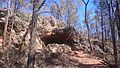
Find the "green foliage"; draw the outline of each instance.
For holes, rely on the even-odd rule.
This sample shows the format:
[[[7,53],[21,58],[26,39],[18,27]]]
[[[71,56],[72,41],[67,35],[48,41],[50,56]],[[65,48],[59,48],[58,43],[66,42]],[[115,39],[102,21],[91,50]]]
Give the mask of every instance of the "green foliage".
[[[60,8],[61,6],[61,11],[62,15],[67,23],[71,25],[74,24],[75,26],[75,24],[78,20],[78,16],[77,12],[78,14],[77,9],[77,5],[76,1],[70,0],[62,0],[61,3]]]
[[[20,12],[19,15],[20,18],[24,21],[29,22],[31,18],[31,14],[29,13]]]
[[[25,0],[18,0],[18,2],[21,4],[19,5],[23,5]]]

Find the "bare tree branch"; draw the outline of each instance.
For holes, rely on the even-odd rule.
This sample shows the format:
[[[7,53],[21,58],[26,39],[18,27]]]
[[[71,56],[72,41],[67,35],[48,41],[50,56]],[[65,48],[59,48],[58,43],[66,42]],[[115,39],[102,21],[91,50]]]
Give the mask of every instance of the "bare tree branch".
[[[89,5],[88,4],[90,0],[87,0],[87,4],[84,0],[82,0],[85,5]]]

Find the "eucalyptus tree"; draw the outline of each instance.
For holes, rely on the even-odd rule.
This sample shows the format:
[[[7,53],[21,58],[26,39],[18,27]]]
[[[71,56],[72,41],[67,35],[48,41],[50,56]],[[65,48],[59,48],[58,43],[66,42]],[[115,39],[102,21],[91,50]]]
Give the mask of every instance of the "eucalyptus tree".
[[[116,24],[117,23],[118,34],[120,40],[120,12],[119,3],[120,1],[118,0],[116,0],[116,15],[115,15],[117,20]]]
[[[52,5],[50,6],[50,10],[52,17],[53,15],[56,19],[60,20],[61,14],[61,9],[60,11],[61,7],[56,1],[50,0],[52,1]]]
[[[64,18],[64,20],[66,23],[67,27],[74,26],[78,20],[78,10],[77,1],[73,0],[60,0],[60,8],[59,6],[60,10],[60,16],[63,20]]]
[[[114,53],[113,53],[113,56],[114,56],[114,63],[115,65],[114,66],[116,68],[118,67],[117,63],[119,62],[117,61],[118,58],[117,55],[116,37],[115,37],[116,35],[115,35],[115,18],[114,18],[114,7],[113,7],[113,2],[114,0],[99,0],[97,6],[98,8],[96,10],[100,10],[101,11],[101,27],[102,27],[102,29],[103,29],[103,26],[105,25],[104,29],[106,29],[106,27],[110,28],[110,33],[112,34],[110,35],[111,37],[109,39],[111,38],[112,39],[112,43],[113,43],[113,51]],[[106,24],[103,25],[102,23],[102,19],[105,21],[103,23],[106,22]],[[102,30],[103,33],[103,30]],[[107,31],[107,30],[104,30]],[[106,25],[108,25],[106,26]],[[96,0],[95,0],[96,1]],[[105,33],[106,33],[106,32]],[[108,32],[109,33],[109,32]],[[105,36],[106,37],[106,36]]]
[[[102,50],[105,51],[104,48],[105,47],[104,40],[104,21],[103,17],[104,19],[103,14],[103,9],[104,11],[103,5],[105,5],[103,0],[103,2],[100,1],[99,3],[100,5],[100,10],[101,20],[101,24],[102,36]]]
[[[90,51],[92,51],[92,47],[90,39],[90,28],[88,23],[87,14],[87,10],[88,4],[90,0],[86,0],[88,1],[86,2],[83,0],[82,0],[85,5],[85,23],[87,27],[88,35],[88,41],[90,45]]]
[[[111,31],[112,42],[113,44],[114,55],[115,67],[116,68],[118,68],[118,61],[117,63],[118,59],[117,56],[118,58],[117,53],[117,48],[116,43],[115,30],[115,24],[113,20],[112,21],[112,17],[111,14],[112,16],[111,11],[111,3],[107,0],[106,1],[108,8],[109,19]]]
[[[99,26],[100,16],[99,18],[100,15],[98,9],[97,11],[96,9],[94,18],[95,20],[95,29],[96,33],[95,31],[95,37],[99,39]]]
[[[8,38],[8,42],[7,39],[7,31],[8,33],[7,29],[8,31],[8,26],[10,14],[10,8],[11,0],[8,0],[7,3],[7,14],[5,23],[4,27],[3,40],[3,50],[5,50],[6,57],[5,55],[5,57],[7,62],[5,63],[7,63],[6,67],[9,68],[9,63],[8,65],[9,61],[8,55],[7,48],[8,50],[8,46],[7,42],[8,44],[10,40]]]
[[[35,35],[37,35],[36,30],[37,24],[37,20],[39,13],[38,15],[39,11],[44,4],[46,0],[41,0],[43,1],[39,0],[32,0],[33,5],[33,9],[32,18],[29,29],[30,29],[30,43],[29,48],[28,59],[26,68],[34,68],[35,58],[35,52],[36,48],[35,50],[36,40],[37,36]]]
[[[3,47],[5,47],[7,42],[6,39],[7,41],[7,32],[8,26],[9,20],[8,22],[10,15],[10,8],[11,0],[8,0],[7,3],[7,12],[6,21],[4,26],[4,30],[3,37],[4,38],[3,41]]]

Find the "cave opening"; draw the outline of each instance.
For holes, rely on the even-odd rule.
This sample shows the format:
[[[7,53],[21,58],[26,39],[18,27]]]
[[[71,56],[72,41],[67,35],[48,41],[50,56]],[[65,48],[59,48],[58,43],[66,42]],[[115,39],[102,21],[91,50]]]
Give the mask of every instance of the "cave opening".
[[[45,43],[46,47],[48,44],[58,43],[56,44],[65,44],[72,45],[74,43],[74,39],[73,41],[72,37],[69,37],[71,36],[67,33],[55,33],[57,34],[52,34],[48,36],[41,38],[41,40]]]

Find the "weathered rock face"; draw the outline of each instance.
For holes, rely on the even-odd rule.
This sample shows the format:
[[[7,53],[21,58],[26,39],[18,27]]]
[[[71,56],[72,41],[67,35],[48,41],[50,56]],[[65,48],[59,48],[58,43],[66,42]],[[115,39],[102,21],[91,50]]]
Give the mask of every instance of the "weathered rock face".
[[[3,26],[5,21],[5,17],[3,17],[7,14],[6,13],[5,11],[7,10],[2,9],[4,10],[0,9],[0,37],[3,33],[4,26]]]
[[[63,44],[57,44],[53,43],[55,44],[48,44],[47,46],[48,50],[52,53],[67,53],[71,51],[71,47],[69,45]]]
[[[37,39],[40,39],[40,37],[42,41],[48,44],[51,42],[50,40],[56,41],[55,40],[55,39],[59,41],[62,41],[61,43],[64,43],[65,44],[69,42],[69,44],[72,44],[74,40],[73,39],[72,37],[74,36],[72,34],[76,33],[74,31],[75,31],[73,27],[72,29],[70,28],[66,28],[64,24],[61,22],[55,19],[54,17],[50,16],[49,17],[45,16],[39,16],[38,19],[36,33],[37,31]],[[15,32],[12,32],[13,36],[12,34],[13,44],[19,45],[21,42],[22,44],[22,40],[23,38],[27,31],[27,34],[25,38],[25,41],[26,45],[29,45],[30,34],[28,29],[28,33],[27,30],[28,28],[29,30],[29,24],[31,20],[31,17],[30,19],[31,15],[29,14],[19,13],[17,14],[16,14],[15,18],[15,22],[13,26],[13,31]],[[73,33],[69,33],[72,31],[69,30],[72,30],[73,29]],[[2,20],[3,24],[2,23],[3,27],[5,22],[3,22]],[[41,41],[37,41],[37,45],[39,42]],[[62,39],[63,39],[64,39],[63,42]],[[46,42],[49,41],[50,41],[50,42]],[[59,43],[59,42],[55,42],[58,43]],[[2,30],[4,30],[3,28]],[[39,45],[41,45],[40,43]],[[26,20],[27,19],[29,20]],[[11,23],[11,20],[10,21]],[[56,36],[58,37],[55,37]]]
[[[45,32],[53,32],[51,31],[58,28],[57,23],[58,23],[57,20],[56,20],[52,17],[42,17],[42,16],[38,18],[38,27],[42,27],[43,28],[47,31]]]
[[[46,68],[51,68],[55,67],[53,68],[59,67],[61,68],[66,67],[64,68],[68,67],[73,68],[71,67],[80,68],[87,68],[85,67],[96,68],[94,67],[99,68],[107,68],[107,65],[105,65],[101,63],[102,61],[101,59],[97,59],[97,57],[95,58],[89,54],[85,53],[82,51],[72,51],[70,46],[65,44],[60,44],[55,43],[51,44],[48,44],[46,48],[47,48],[47,50],[44,54],[46,55],[44,56],[40,54],[36,55],[37,59],[36,57],[37,61],[36,59],[36,65],[35,63],[36,67],[40,68],[38,67],[43,66],[44,68],[48,67]],[[44,59],[40,59],[40,57],[42,58]]]
[[[79,62],[74,60],[80,60],[78,59],[82,57],[78,57],[82,55],[74,51],[72,51],[73,49],[79,51],[79,50],[83,50],[88,49],[86,45],[87,45],[87,43],[82,41],[81,43],[79,40],[79,37],[75,34],[77,34],[76,30],[72,27],[65,27],[65,25],[51,16],[47,17],[43,16],[39,16],[38,19],[36,33],[37,31],[37,38],[35,43],[36,43],[35,47],[36,51],[36,63],[38,64],[35,64],[36,68],[38,68],[43,65],[46,64],[45,66],[47,66],[49,61],[49,63],[54,63],[51,65],[48,65],[52,67],[57,65],[60,64],[66,65],[66,67],[70,66],[71,67],[76,66],[76,68],[77,68],[77,66],[76,64],[72,66],[70,65],[73,63],[77,63],[79,68]],[[22,60],[20,59],[19,58],[20,62],[18,62],[18,59],[16,60],[15,64],[18,63],[22,63],[24,67],[24,65],[28,62],[26,62],[27,60],[29,48],[28,47],[30,43],[30,39],[29,24],[31,20],[31,15],[21,14],[17,14],[15,17],[15,21],[12,32],[12,45],[15,45],[9,50],[13,50],[10,52],[13,53],[11,58],[17,57],[18,58],[18,56],[22,57]],[[0,19],[0,29],[4,30],[4,29],[3,25],[4,27],[5,19],[3,15]],[[16,52],[20,51],[20,50],[18,50],[21,46],[22,47],[21,50],[21,54]],[[70,60],[70,56],[76,58],[71,58]],[[83,42],[83,45],[80,44]],[[51,68],[49,67],[44,67],[47,68]],[[11,68],[15,68],[17,67],[13,67]],[[43,61],[44,63],[44,64],[42,63]],[[42,56],[40,55],[43,54]],[[42,50],[43,48],[44,50]],[[60,67],[62,68],[62,66]],[[41,68],[43,68],[42,66]],[[78,43],[79,42],[79,45]],[[45,46],[45,49],[44,48]],[[77,55],[78,54],[80,55]],[[81,64],[81,61],[80,62]],[[54,64],[56,65],[53,65]],[[68,66],[67,65],[68,63]]]
[[[40,37],[41,35],[41,37],[45,35],[51,35],[54,30],[59,29],[60,29],[60,28],[59,25],[62,25],[64,26],[61,26],[61,30],[63,28],[65,28],[64,24],[63,24],[54,18],[55,17],[49,16],[51,17],[40,16],[38,19],[38,23],[37,30]]]

